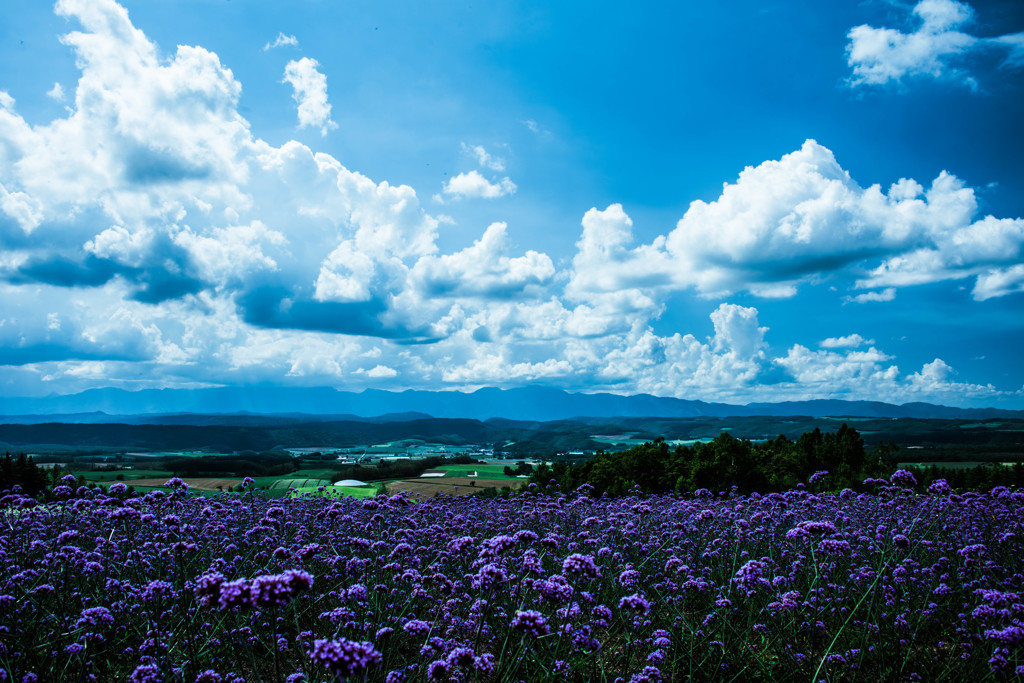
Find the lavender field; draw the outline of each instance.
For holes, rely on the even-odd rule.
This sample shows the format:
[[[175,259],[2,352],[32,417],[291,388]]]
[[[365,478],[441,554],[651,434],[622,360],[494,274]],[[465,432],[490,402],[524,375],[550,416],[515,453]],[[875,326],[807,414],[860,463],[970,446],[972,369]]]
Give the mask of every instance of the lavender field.
[[[698,491],[695,495],[592,498],[586,488],[567,494],[535,488],[509,498],[437,497],[416,504],[401,496],[359,500],[312,496],[266,499],[251,491],[208,498],[192,496],[178,479],[165,490],[134,496],[118,483],[107,490],[59,485],[45,504],[9,491],[0,500],[0,681],[64,680],[199,681],[737,681],[1017,680],[1024,675],[1024,493],[1005,490],[957,495],[940,482],[918,492],[912,475],[900,470],[889,480],[868,481],[869,492],[817,493],[801,488],[780,494],[742,496]]]

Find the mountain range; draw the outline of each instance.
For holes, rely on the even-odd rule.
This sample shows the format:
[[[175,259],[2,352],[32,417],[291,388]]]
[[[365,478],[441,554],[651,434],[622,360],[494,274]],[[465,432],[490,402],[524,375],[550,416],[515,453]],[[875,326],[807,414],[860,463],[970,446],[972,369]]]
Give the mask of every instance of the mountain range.
[[[9,423],[68,422],[113,422],[120,416],[179,416],[187,414],[221,415],[300,416],[315,419],[374,418],[391,422],[429,417],[485,420],[498,417],[513,420],[546,421],[582,418],[662,417],[666,418],[780,416],[958,419],[1024,418],[1024,412],[991,408],[959,408],[923,403],[895,404],[873,401],[817,400],[739,405],[645,395],[586,394],[545,387],[531,387],[507,389],[483,388],[473,392],[409,390],[398,392],[371,389],[360,392],[346,392],[327,387],[308,388],[256,386],[194,389],[153,389],[134,391],[112,388],[94,389],[75,394],[40,397],[0,397],[0,421]]]

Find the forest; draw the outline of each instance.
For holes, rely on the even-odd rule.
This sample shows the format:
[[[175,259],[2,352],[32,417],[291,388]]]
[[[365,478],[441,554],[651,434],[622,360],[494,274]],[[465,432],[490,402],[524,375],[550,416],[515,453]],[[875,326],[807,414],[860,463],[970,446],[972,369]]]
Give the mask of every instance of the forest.
[[[601,452],[586,462],[542,464],[533,471],[531,482],[543,488],[553,484],[563,491],[571,491],[582,485],[592,486],[596,495],[625,495],[637,489],[648,494],[681,493],[704,489],[719,491],[735,488],[740,494],[777,492],[808,484],[819,490],[837,491],[846,488],[863,491],[874,480],[887,479],[897,468],[898,446],[889,441],[879,442],[869,449],[858,431],[844,423],[834,432],[823,432],[818,428],[804,433],[794,440],[782,435],[770,440],[756,441],[740,439],[725,431],[709,442],[672,447],[662,438],[619,452]],[[932,466],[913,468],[919,485],[925,486],[937,479],[946,479],[951,486],[962,489],[984,489],[999,485],[1024,486],[1024,465],[1018,462],[1011,467],[987,464],[966,468]]]

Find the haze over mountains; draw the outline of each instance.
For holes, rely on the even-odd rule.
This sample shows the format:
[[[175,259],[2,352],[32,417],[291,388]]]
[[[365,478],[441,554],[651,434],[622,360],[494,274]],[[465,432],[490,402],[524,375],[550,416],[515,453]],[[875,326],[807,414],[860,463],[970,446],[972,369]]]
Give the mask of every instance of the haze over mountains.
[[[870,401],[819,400],[738,405],[642,395],[584,394],[543,387],[505,389],[485,388],[469,393],[450,391],[416,391],[392,392],[372,389],[357,393],[325,388],[293,388],[260,386],[185,390],[173,389],[130,391],[111,388],[90,390],[76,394],[41,397],[0,397],[0,419],[5,422],[69,421],[74,422],[108,422],[117,416],[254,413],[264,415],[295,415],[368,418],[385,416],[392,421],[429,417],[485,420],[498,417],[513,420],[548,421],[584,417],[663,417],[822,416],[852,417],[981,419],[992,418],[1024,418],[1024,412],[991,408],[963,409],[924,403],[893,404]]]

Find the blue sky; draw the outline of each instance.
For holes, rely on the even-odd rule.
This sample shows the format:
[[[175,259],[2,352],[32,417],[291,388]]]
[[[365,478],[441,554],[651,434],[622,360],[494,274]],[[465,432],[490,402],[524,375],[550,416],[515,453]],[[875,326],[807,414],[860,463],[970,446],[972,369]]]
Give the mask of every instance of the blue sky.
[[[94,387],[311,386],[448,389],[540,384],[578,391],[642,393],[731,402],[840,398],[1024,408],[1024,57],[1024,6],[1015,1],[682,3],[655,9],[611,3],[322,2],[256,3],[217,1],[10,0],[0,23],[0,388],[8,396],[71,393]]]

